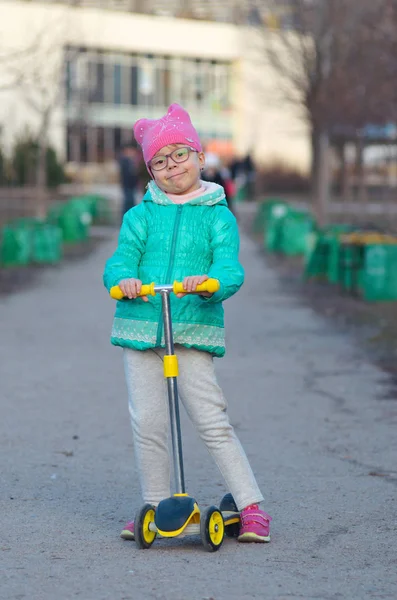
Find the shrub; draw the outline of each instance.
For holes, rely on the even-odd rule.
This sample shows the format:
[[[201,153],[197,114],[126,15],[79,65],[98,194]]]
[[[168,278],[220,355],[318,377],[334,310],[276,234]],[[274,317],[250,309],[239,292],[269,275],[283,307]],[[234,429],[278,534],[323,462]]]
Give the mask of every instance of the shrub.
[[[25,133],[16,140],[14,146],[11,151],[10,162],[10,166],[12,174],[12,183],[17,186],[34,185],[36,182],[36,177],[39,147],[37,141],[31,133]],[[64,169],[57,156],[56,152],[52,147],[48,147],[46,153],[46,159],[47,187],[56,187],[60,184],[66,181]]]

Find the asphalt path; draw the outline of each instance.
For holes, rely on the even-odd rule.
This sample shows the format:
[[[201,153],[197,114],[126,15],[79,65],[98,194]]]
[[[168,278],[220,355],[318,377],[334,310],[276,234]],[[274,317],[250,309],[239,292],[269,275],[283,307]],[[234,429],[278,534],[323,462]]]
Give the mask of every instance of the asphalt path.
[[[198,537],[156,541],[150,550],[143,551],[118,537],[123,524],[141,503],[134,462],[121,350],[110,345],[109,337],[114,306],[102,285],[103,264],[116,245],[116,232],[112,230],[91,256],[44,271],[34,286],[0,298],[0,447],[1,477],[0,598],[7,600],[128,600],[151,600],[338,599],[397,598],[397,486],[397,404],[389,394],[389,377],[369,362],[347,333],[341,332],[286,290],[255,243],[242,234],[241,260],[246,270],[246,282],[240,292],[226,303],[227,355],[215,364],[229,404],[230,417],[249,457],[266,500],[263,507],[273,516],[271,544],[241,544],[227,538],[218,553],[205,553]],[[202,507],[218,503],[226,491],[221,477],[184,413],[182,419],[187,488]]]

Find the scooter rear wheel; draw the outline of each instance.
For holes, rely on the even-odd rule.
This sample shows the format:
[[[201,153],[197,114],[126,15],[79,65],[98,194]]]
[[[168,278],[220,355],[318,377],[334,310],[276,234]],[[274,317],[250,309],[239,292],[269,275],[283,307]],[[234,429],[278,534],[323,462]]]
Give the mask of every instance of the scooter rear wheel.
[[[135,517],[134,528],[135,542],[139,549],[147,549],[151,547],[156,537],[156,532],[149,529],[149,525],[155,521],[155,509],[153,505],[149,504],[146,504],[138,510]]]
[[[202,542],[205,549],[210,552],[217,551],[223,543],[225,530],[222,513],[214,505],[202,511],[200,519],[200,533]]]

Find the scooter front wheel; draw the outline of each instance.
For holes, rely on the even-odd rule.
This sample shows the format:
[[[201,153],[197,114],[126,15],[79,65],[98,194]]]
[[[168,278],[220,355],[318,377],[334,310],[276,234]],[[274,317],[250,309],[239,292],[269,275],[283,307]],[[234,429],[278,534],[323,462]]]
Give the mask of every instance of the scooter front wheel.
[[[152,522],[154,525],[155,517],[155,509],[153,505],[149,504],[146,504],[137,511],[134,524],[134,528],[135,542],[139,549],[147,549],[151,547],[156,537],[156,532],[151,530],[149,527]]]
[[[217,551],[221,546],[224,540],[225,528],[222,513],[214,505],[202,511],[200,519],[200,533],[202,542],[205,549],[210,552]]]

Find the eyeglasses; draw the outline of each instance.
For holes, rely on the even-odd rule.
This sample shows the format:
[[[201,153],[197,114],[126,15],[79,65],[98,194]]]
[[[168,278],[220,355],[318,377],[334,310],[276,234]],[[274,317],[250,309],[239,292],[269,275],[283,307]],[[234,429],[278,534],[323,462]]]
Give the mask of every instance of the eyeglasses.
[[[181,147],[176,149],[172,152],[166,155],[160,155],[152,159],[149,163],[150,168],[155,171],[159,171],[165,169],[168,165],[168,159],[171,158],[176,163],[181,163],[186,162],[189,158],[191,152],[198,152],[190,147]]]

